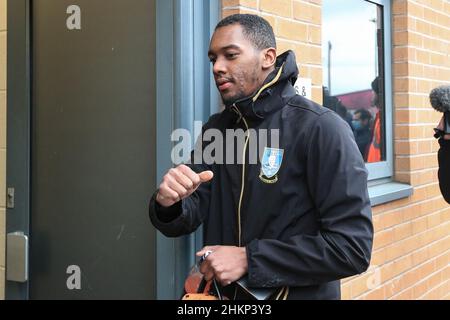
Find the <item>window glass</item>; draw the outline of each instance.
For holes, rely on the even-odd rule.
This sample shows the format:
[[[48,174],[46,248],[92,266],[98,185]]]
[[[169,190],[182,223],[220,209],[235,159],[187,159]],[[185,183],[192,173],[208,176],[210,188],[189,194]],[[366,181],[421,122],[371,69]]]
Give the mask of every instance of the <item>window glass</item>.
[[[361,0],[323,0],[323,35],[322,39],[324,80],[323,91],[323,105],[337,112],[349,125],[352,129],[359,149],[366,163],[374,163],[386,161],[385,87],[384,70],[383,7],[372,2]]]

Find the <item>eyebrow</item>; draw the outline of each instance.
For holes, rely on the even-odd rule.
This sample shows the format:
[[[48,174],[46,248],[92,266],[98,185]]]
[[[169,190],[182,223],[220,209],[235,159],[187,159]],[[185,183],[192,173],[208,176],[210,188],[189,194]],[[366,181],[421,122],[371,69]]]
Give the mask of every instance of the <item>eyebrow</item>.
[[[219,51],[225,51],[229,49],[234,49],[239,50],[242,48],[237,45],[232,44],[227,46],[226,46],[220,49]],[[215,55],[213,51],[209,50],[208,52],[208,56]]]

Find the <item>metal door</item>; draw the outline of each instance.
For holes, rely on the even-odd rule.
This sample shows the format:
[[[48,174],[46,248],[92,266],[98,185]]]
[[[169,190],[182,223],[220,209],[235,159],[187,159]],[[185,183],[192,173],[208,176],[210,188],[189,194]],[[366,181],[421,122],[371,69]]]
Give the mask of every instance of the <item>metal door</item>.
[[[155,159],[155,1],[147,0],[38,0],[32,2],[31,11],[32,61],[31,130],[30,269],[29,298],[35,299],[155,299],[155,233],[149,222],[147,209],[150,191],[154,189],[156,168]],[[82,275],[78,284],[77,275]]]

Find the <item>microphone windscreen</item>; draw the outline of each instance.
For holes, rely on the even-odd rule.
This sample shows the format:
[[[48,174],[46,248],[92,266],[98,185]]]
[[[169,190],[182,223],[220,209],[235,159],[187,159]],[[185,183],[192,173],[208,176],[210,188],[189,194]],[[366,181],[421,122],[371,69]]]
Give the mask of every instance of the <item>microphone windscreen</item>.
[[[431,91],[430,96],[430,101],[433,108],[437,111],[445,113],[446,112],[450,112],[450,85],[444,85],[446,86],[441,86],[436,88]]]

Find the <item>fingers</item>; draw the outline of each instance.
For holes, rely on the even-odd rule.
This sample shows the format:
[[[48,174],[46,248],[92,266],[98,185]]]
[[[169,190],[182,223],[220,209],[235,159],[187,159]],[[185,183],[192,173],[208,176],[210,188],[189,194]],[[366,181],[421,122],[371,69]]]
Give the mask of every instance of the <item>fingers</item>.
[[[231,278],[231,274],[225,272],[221,269],[217,267],[215,269],[213,266],[206,265],[204,266],[200,270],[200,271],[203,275],[206,281],[209,281],[214,279],[218,281],[222,286],[226,286],[231,284],[232,282]]]
[[[221,246],[208,246],[204,248],[195,254],[198,256],[205,257],[203,261],[200,266],[200,271],[204,276],[205,280],[208,281],[215,279],[224,286],[229,285],[231,281],[228,276],[226,276],[224,268],[221,263],[214,262],[214,257],[209,255],[213,255],[214,250],[219,250]]]
[[[180,165],[178,168],[184,176],[185,176],[192,182],[194,186],[199,185],[201,182],[199,175],[197,174],[191,169],[188,166],[184,165]]]
[[[213,265],[212,264],[211,260],[208,260],[208,257],[206,257],[201,264],[200,267],[199,271],[203,274],[206,281],[209,281],[215,278],[217,279],[217,276],[216,271]]]
[[[199,174],[195,173],[192,169],[184,165],[180,165],[179,167],[169,170],[169,175],[173,177],[177,182],[187,190],[191,190],[195,189],[202,183],[210,181],[213,177],[213,171],[205,171]]]
[[[247,257],[245,248],[221,246],[206,246],[195,254],[198,256],[207,256],[200,265],[199,271],[204,275],[205,280],[209,281],[210,280],[215,279],[224,286],[228,286],[233,282],[241,278],[248,271],[247,262]]]
[[[207,251],[211,251],[212,253],[220,246],[207,246],[205,247],[196,253],[196,256],[200,257],[204,255]]]
[[[167,188],[161,187],[163,185],[161,185],[159,191],[157,195],[156,200],[161,204],[162,201],[172,201],[176,202],[180,200],[179,197],[178,193],[169,188]]]
[[[175,184],[176,185],[178,185],[182,187],[186,190],[190,190],[194,187],[194,183],[187,176],[183,174],[179,168],[174,168],[169,170],[169,172],[167,176],[168,180]]]
[[[165,207],[168,207],[190,196],[199,186],[202,183],[210,181],[213,177],[213,171],[206,171],[199,174],[195,173],[192,169],[185,165],[181,165],[176,168],[172,168],[164,177],[162,182],[159,187],[159,191],[156,200],[159,204]]]
[[[159,187],[159,191],[156,200],[158,203],[164,207],[168,207],[180,201],[188,194],[188,190],[174,178],[173,173],[169,172],[163,179],[163,180]]]
[[[214,250],[219,246],[207,246],[195,254],[199,257],[205,257],[203,256],[207,255],[203,261],[201,259],[200,270],[200,271],[204,276],[206,281],[212,280],[215,276],[214,269],[211,264],[211,258],[208,257],[214,252]]]
[[[226,286],[231,284],[232,282],[231,278],[229,273],[226,273],[222,271],[216,270],[215,269],[211,267],[211,268],[205,270],[203,274],[206,281],[209,281],[214,279],[219,282],[222,286]]]

